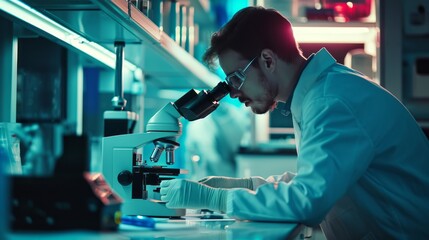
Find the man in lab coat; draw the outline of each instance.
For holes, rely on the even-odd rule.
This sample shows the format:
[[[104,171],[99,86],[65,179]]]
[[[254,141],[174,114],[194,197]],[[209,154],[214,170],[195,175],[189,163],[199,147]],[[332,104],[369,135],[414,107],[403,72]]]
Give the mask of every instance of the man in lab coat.
[[[257,177],[242,179],[219,177],[209,177],[197,182],[177,179],[161,182],[161,199],[167,201],[167,208],[206,208],[223,212],[234,218],[261,221],[297,222],[312,226],[319,224],[328,239],[429,239],[427,219],[429,215],[429,142],[414,118],[394,96],[356,71],[337,63],[325,48],[306,59],[295,42],[290,22],[276,11],[251,6],[240,11],[212,37],[211,46],[205,54],[205,60],[212,64],[216,58],[227,76],[226,80],[231,88],[230,96],[238,99],[258,115],[274,109],[278,102],[286,102],[284,113],[292,113],[298,154],[296,174],[287,172],[282,175],[264,179]]]

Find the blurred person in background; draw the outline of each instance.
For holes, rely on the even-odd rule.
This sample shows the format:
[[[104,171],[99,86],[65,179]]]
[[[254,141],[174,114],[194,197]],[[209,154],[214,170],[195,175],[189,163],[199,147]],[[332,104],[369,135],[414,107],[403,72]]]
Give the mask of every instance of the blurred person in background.
[[[250,129],[250,123],[249,112],[240,106],[238,106],[225,98],[215,111],[203,119],[196,121],[188,122],[184,129],[185,133],[185,138],[183,143],[184,147],[184,157],[186,161],[186,167],[189,171],[189,176],[193,179],[197,180],[203,177],[212,175],[234,177],[236,174],[236,166],[235,157],[239,149],[240,145],[245,133]]]

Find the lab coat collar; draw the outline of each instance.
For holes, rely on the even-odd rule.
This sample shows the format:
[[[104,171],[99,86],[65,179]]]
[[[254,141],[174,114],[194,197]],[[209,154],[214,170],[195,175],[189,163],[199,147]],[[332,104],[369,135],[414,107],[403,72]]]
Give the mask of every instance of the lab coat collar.
[[[296,87],[293,94],[293,99],[290,104],[291,111],[296,121],[299,122],[301,121],[301,107],[303,100],[307,93],[311,88],[314,83],[318,80],[320,75],[329,67],[337,62],[327,50],[326,48],[322,48],[314,55],[309,63],[305,67],[299,79]]]
[[[306,61],[303,67],[301,68],[298,79],[295,83],[293,87],[292,92],[288,98],[284,106],[281,110],[281,114],[287,117],[291,114],[291,105],[296,87],[298,83],[303,71],[308,64],[311,60],[313,58],[314,54],[311,54],[311,55]]]

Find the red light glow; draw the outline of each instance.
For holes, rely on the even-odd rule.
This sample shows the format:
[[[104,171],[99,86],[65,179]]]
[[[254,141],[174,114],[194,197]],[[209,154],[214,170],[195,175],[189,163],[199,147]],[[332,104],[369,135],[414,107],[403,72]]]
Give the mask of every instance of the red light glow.
[[[371,12],[371,6],[372,2],[371,0],[351,1],[346,1],[326,0],[322,0],[323,4],[323,8],[328,9],[333,9],[337,17],[344,18],[346,22],[347,21],[361,19],[369,16]]]

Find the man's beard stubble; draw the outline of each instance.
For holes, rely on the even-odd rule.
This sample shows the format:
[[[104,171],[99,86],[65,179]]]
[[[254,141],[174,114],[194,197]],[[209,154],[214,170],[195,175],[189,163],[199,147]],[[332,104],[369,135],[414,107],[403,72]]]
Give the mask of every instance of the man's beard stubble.
[[[271,110],[276,104],[275,97],[277,96],[278,92],[278,86],[276,85],[270,84],[270,83],[267,79],[262,76],[260,76],[261,82],[261,88],[263,89],[264,93],[260,98],[254,100],[256,101],[253,102],[259,102],[263,104],[261,108],[252,108],[252,111],[256,114],[264,114]]]

